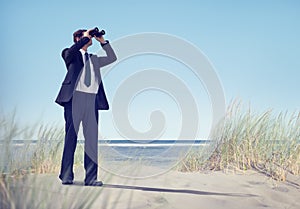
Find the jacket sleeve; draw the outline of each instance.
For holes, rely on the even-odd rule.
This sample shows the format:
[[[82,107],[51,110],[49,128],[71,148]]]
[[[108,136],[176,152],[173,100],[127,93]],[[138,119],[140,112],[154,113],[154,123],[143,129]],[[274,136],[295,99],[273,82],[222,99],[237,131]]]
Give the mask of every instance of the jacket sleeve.
[[[74,57],[75,53],[80,50],[83,46],[89,42],[91,40],[87,37],[84,37],[81,39],[70,47],[71,48],[67,48],[63,50],[61,55],[65,62],[67,66],[68,66],[70,62],[71,62]]]
[[[106,52],[106,56],[97,57],[97,61],[99,65],[100,68],[104,66],[108,65],[116,61],[117,59],[116,55],[114,51],[109,43],[108,43],[104,45],[102,45],[103,50]]]

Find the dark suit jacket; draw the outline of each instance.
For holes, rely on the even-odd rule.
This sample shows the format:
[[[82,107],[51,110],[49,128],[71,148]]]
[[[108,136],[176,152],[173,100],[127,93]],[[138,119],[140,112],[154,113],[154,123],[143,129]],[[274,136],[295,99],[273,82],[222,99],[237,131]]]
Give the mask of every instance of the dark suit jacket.
[[[58,95],[55,102],[62,106],[71,100],[74,91],[76,87],[77,81],[80,75],[84,65],[83,63],[82,56],[81,52],[79,51],[83,46],[89,42],[89,37],[84,37],[76,43],[69,48],[64,49],[62,52],[62,56],[65,62],[67,69],[67,73],[61,87]],[[102,48],[106,51],[107,56],[103,57],[99,57],[95,55],[91,55],[90,57],[93,64],[96,75],[101,79],[100,71],[100,67],[102,67],[114,62],[117,59],[115,54],[109,43],[102,45]],[[99,88],[96,97],[95,105],[98,110],[108,110],[109,106],[104,89],[102,80],[100,80]]]

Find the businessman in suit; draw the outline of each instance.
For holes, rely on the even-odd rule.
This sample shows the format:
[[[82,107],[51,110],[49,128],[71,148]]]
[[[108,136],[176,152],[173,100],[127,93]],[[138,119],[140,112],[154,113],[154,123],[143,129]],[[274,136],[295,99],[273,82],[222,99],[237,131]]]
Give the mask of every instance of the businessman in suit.
[[[89,32],[92,30],[79,30],[73,33],[74,44],[69,48],[62,50],[62,57],[65,63],[67,69],[67,73],[64,79],[58,95],[55,102],[64,107],[65,131],[65,136],[63,153],[60,173],[59,177],[63,184],[73,184],[74,175],[73,171],[74,157],[77,141],[77,136],[80,124],[82,121],[83,132],[85,140],[84,149],[84,166],[86,173],[84,183],[88,186],[101,186],[103,182],[97,181],[98,161],[98,110],[109,110],[109,105],[106,96],[100,72],[100,68],[116,61],[116,56],[110,44],[103,36],[99,37],[92,37]],[[99,56],[88,53],[88,47],[92,45],[92,38],[94,38],[101,44],[102,48],[106,53],[106,56]]]

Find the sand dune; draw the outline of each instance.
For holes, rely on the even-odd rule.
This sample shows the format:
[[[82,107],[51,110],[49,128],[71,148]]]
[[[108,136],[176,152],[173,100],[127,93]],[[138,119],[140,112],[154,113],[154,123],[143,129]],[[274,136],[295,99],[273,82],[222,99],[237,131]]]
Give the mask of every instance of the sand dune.
[[[237,174],[220,172],[200,173],[184,173],[176,171],[171,171],[161,175],[142,179],[133,179],[116,176],[104,171],[99,172],[104,182],[104,187],[84,187],[82,181],[84,176],[84,172],[82,168],[77,168],[76,173],[75,184],[70,186],[65,186],[61,184],[56,175],[50,174],[40,175],[32,175],[24,181],[17,180],[15,186],[17,193],[15,198],[19,205],[28,206],[32,204],[42,203],[48,207],[45,208],[82,208],[81,204],[89,205],[85,208],[125,209],[141,209],[148,208],[177,209],[220,208],[224,209],[245,208],[249,208],[296,209],[300,208],[300,177],[290,176],[288,182],[277,182],[259,173],[252,171],[248,171],[243,174]]]

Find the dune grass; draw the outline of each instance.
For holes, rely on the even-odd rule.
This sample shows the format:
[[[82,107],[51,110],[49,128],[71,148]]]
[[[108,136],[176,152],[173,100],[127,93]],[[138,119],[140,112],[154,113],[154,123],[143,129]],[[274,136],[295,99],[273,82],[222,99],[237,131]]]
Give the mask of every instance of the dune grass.
[[[67,189],[64,191],[57,191],[53,188],[53,182],[45,181],[41,182],[36,178],[36,174],[43,174],[54,173],[58,175],[61,161],[64,136],[64,129],[54,124],[46,125],[38,124],[22,127],[17,122],[15,113],[5,116],[1,114],[0,123],[0,172],[0,208],[50,208],[49,204],[54,206],[58,203],[58,208],[89,208],[97,197],[101,191],[92,193],[83,189],[78,189],[78,194],[75,195]],[[83,161],[83,146],[77,146],[74,162],[75,166],[81,165]],[[70,205],[60,201],[62,196],[66,197],[71,196],[78,201],[70,201],[74,204]],[[24,140],[24,143],[19,144],[15,144],[13,140],[20,140]],[[56,182],[59,182],[58,177]]]
[[[268,110],[263,112],[255,112],[250,108],[245,108],[240,101],[235,101],[229,107],[226,115],[220,126],[214,132],[212,136],[213,143],[209,147],[205,148],[212,155],[207,159],[206,153],[201,151],[190,153],[183,161],[180,166],[180,171],[216,170],[236,170],[243,171],[253,169],[263,173],[277,180],[285,181],[288,173],[295,175],[300,175],[300,112],[291,113],[285,112],[274,114],[272,110]]]
[[[16,122],[15,113],[8,116],[1,116],[0,123],[0,127],[1,139],[0,143],[1,159],[0,170],[2,174],[17,175],[27,173],[57,173],[59,170],[61,161],[64,137],[64,128],[54,124],[43,125],[45,124],[38,124],[22,127]],[[77,146],[74,162],[76,166],[82,163],[83,155],[83,151],[82,146]],[[14,140],[23,140],[23,143],[19,144],[15,144]]]
[[[249,108],[245,108],[241,102],[233,102],[229,107],[223,122],[219,126],[211,137],[213,143],[190,153],[181,163],[179,167],[180,171],[227,170],[242,171],[253,169],[263,173],[279,181],[284,181],[289,173],[295,175],[300,175],[300,112],[291,113],[283,112],[276,114],[271,110],[260,112],[256,112]],[[15,118],[15,113],[8,116],[0,116],[0,137],[1,142],[0,147],[0,208],[49,208],[48,202],[55,202],[54,195],[58,200],[62,195],[67,196],[71,194],[67,189],[61,193],[61,191],[54,194],[51,188],[53,182],[40,183],[37,179],[33,178],[30,188],[20,186],[20,182],[24,182],[30,174],[59,173],[63,145],[64,129],[56,125],[44,125],[38,124],[26,127],[20,127]],[[89,208],[102,190],[100,190],[96,193],[90,194],[84,189],[71,197],[80,200],[72,205],[65,205],[64,203],[58,208]],[[77,146],[75,157],[75,165],[82,165],[83,157],[83,146]],[[12,141],[16,139],[21,139],[26,140],[24,144],[16,146]],[[35,201],[37,196],[41,197],[38,202]],[[41,196],[41,191],[44,191],[44,196]],[[30,143],[34,140],[36,140],[35,144]],[[83,201],[83,197],[89,198]]]
[[[91,208],[95,201],[99,196],[102,191],[102,188],[100,188],[96,191],[86,187],[58,187],[57,184],[53,183],[54,181],[53,177],[46,176],[42,175],[30,174],[32,175],[20,175],[17,177],[7,177],[3,180],[4,179],[0,180],[0,209],[26,209],[28,208],[33,209],[56,208],[76,209]]]
[[[19,125],[14,114],[6,116],[0,116],[0,131],[1,135],[0,152],[0,209],[14,209],[29,208],[33,209],[54,208],[79,209],[88,209],[92,207],[96,200],[102,192],[102,188],[97,189],[96,191],[88,187],[76,187],[60,186],[60,182],[57,176],[59,172],[63,148],[64,134],[64,129],[54,124],[45,125],[39,124],[23,127]],[[79,166],[83,164],[83,146],[78,145],[76,149],[74,161],[74,167]],[[13,140],[25,140],[20,145],[16,145]],[[57,175],[47,175],[52,173]],[[103,202],[104,206],[108,202]]]

